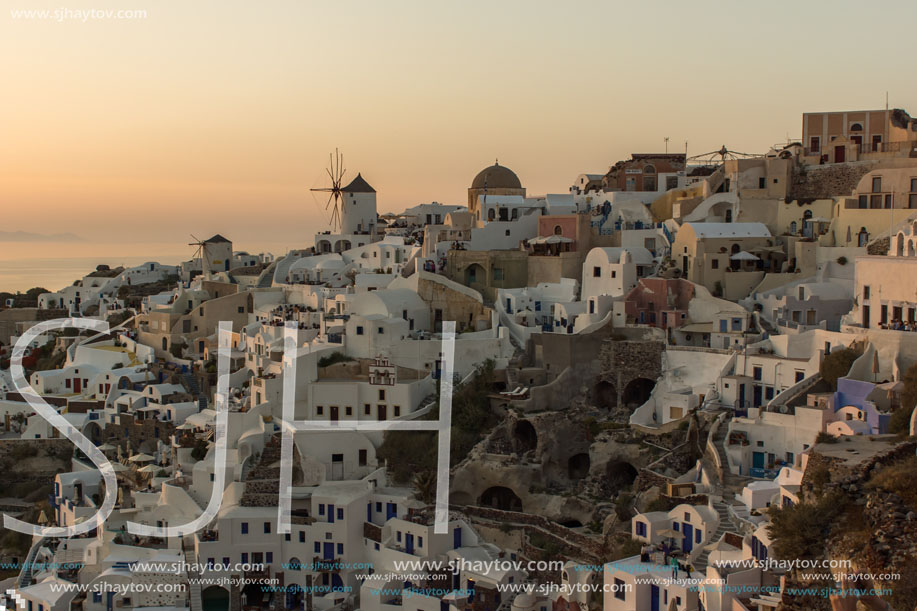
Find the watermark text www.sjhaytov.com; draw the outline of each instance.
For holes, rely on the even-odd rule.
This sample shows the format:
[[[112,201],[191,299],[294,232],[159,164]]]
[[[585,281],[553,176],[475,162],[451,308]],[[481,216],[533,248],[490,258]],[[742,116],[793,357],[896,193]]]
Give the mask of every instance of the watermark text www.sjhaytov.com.
[[[10,14],[13,20],[34,20],[64,22],[76,22],[85,23],[92,20],[142,20],[148,17],[147,9],[104,9],[60,7],[48,9],[10,9]]]

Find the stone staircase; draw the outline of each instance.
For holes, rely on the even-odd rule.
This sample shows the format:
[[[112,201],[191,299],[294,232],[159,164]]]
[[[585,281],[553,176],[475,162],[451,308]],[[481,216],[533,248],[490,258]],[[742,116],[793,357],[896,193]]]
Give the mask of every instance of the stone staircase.
[[[184,373],[182,376],[186,386],[191,394],[196,397],[198,397],[199,411],[207,409],[208,405],[208,397],[202,393],[196,377],[190,373]]]
[[[732,496],[725,493],[728,491],[735,492],[740,492],[751,478],[737,475],[730,471],[726,450],[726,438],[728,427],[725,420],[720,426],[713,440],[716,449],[723,467],[722,484],[724,488],[724,496]]]
[[[731,525],[728,508],[725,502],[714,500],[713,505],[719,517],[719,522],[716,531],[710,541],[711,541],[696,559],[693,563],[694,569],[702,573],[706,573],[710,551],[710,547],[721,540],[725,533],[730,530]]]
[[[200,573],[197,565],[192,536],[184,536],[182,543],[184,557],[186,565],[186,573],[189,584],[189,603],[191,611],[203,611],[202,600],[202,590],[200,582]]]
[[[26,559],[23,563],[21,571],[19,576],[17,588],[20,590],[32,585],[33,576],[33,572],[32,568],[39,551],[46,541],[43,537],[33,544]]]

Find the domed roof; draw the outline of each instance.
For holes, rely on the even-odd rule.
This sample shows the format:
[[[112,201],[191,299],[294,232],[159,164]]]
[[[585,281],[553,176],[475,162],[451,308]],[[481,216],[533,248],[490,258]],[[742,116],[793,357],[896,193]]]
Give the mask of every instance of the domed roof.
[[[520,189],[522,188],[520,180],[514,172],[508,168],[495,163],[494,165],[486,168],[477,174],[472,183],[471,188],[475,189],[492,188]]]

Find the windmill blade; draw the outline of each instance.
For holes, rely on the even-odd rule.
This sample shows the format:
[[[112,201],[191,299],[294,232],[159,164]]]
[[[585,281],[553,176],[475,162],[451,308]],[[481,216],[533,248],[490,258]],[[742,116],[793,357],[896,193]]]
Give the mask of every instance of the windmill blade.
[[[336,194],[332,193],[329,197],[325,207],[325,211],[326,210],[332,205],[332,200],[335,200],[335,208],[336,206]]]

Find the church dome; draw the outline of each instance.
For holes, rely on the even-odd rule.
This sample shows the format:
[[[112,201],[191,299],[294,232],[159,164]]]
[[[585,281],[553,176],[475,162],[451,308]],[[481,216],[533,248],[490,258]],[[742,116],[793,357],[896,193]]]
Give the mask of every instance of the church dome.
[[[490,189],[496,188],[503,189],[521,189],[522,187],[520,180],[514,172],[508,168],[495,163],[494,165],[484,169],[475,176],[471,186],[472,189],[484,189],[486,187]]]

